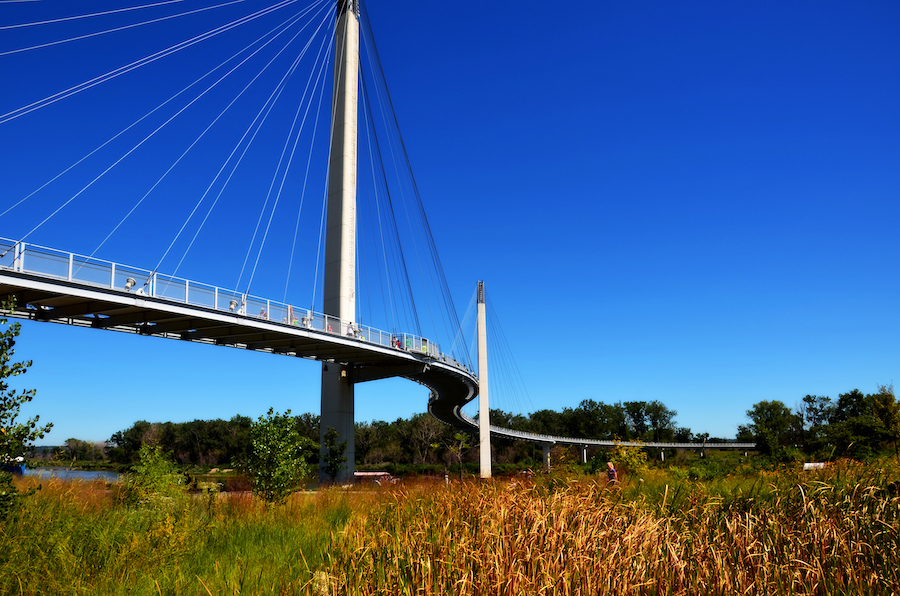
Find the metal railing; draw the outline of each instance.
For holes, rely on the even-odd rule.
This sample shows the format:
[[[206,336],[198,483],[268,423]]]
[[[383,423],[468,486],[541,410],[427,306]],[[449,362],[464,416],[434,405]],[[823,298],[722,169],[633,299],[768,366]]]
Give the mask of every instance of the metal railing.
[[[411,353],[439,361],[471,373],[468,367],[440,351],[439,345],[423,337],[406,333],[393,333],[292,305],[148,270],[0,237],[0,268],[95,287],[229,313],[237,316],[339,336]]]

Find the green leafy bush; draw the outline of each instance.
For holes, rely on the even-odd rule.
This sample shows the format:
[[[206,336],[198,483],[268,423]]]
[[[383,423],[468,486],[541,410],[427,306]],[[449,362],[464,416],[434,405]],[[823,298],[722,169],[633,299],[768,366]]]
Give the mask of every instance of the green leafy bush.
[[[306,457],[314,452],[316,444],[299,433],[296,423],[289,410],[282,414],[275,413],[271,407],[266,416],[262,416],[252,423],[250,430],[251,442],[251,452],[246,465],[246,471],[253,485],[253,492],[269,503],[281,502],[294,492],[309,475],[310,469]]]
[[[126,502],[134,504],[148,504],[157,505],[163,503],[170,502],[177,497],[185,494],[184,476],[179,471],[176,465],[163,454],[160,447],[144,444],[139,448],[138,461],[126,476],[123,488]]]

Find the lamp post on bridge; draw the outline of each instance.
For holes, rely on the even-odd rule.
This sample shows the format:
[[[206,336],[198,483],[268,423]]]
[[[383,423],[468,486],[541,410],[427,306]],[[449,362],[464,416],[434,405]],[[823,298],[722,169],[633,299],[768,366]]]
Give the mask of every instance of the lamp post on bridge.
[[[337,15],[335,37],[335,66],[332,111],[332,127],[328,179],[324,278],[323,289],[325,314],[336,317],[349,324],[355,323],[355,266],[358,100],[359,42],[359,0],[337,0]],[[331,427],[338,432],[338,442],[346,441],[347,467],[338,474],[337,481],[352,479],[354,471],[355,444],[354,437],[354,389],[349,365],[325,362],[322,368],[319,481],[327,480],[324,469],[325,453],[325,435]],[[345,329],[338,329],[337,333],[344,334]]]

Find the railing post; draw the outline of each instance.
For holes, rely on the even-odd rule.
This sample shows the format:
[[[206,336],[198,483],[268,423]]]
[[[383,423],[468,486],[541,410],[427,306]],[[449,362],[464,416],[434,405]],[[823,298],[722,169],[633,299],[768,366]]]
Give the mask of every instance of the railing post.
[[[157,275],[155,272],[152,277],[151,287],[150,290],[150,295],[153,297],[157,296],[156,295]]]
[[[189,280],[185,279],[185,296],[184,298],[185,304],[190,304],[189,301]]]
[[[218,286],[214,287],[214,302],[213,309],[218,310]]]
[[[111,263],[111,268],[110,287],[111,289],[115,289],[115,263]]]
[[[72,281],[73,271],[73,267],[74,255],[73,253],[69,253],[68,265],[67,280],[68,281]]]
[[[22,263],[24,254],[23,246],[21,242],[17,242],[15,245],[14,259],[14,263],[13,270],[19,272],[23,271],[23,265]]]

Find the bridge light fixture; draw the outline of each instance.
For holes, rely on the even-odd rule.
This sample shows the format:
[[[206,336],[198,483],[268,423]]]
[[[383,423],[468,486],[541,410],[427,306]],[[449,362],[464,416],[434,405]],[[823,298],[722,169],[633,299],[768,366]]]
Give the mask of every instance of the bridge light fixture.
[[[125,282],[125,286],[124,286],[126,290],[130,290],[135,286],[137,282],[136,281],[133,277],[128,277]]]
[[[229,303],[229,309],[233,312],[235,311],[238,305],[238,303],[236,300],[232,299]]]

